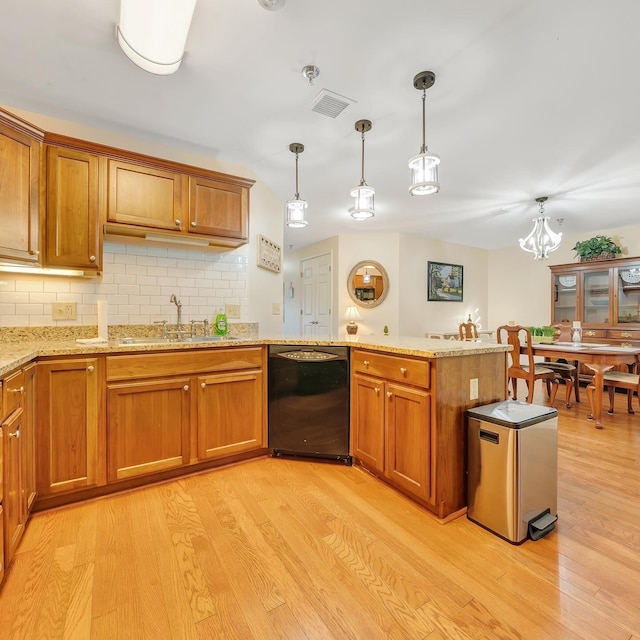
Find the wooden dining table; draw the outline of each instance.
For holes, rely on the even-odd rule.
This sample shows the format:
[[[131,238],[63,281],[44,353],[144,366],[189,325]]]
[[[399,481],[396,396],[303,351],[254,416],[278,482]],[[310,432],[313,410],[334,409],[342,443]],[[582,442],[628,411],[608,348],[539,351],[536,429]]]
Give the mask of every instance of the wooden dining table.
[[[616,345],[562,342],[554,343],[533,343],[532,347],[534,356],[541,356],[555,360],[562,359],[569,361],[576,361],[582,363],[594,373],[593,382],[595,389],[594,395],[595,399],[592,408],[592,413],[587,418],[595,420],[595,429],[602,429],[602,402],[604,386],[604,374],[615,366],[621,364],[634,365],[640,361],[640,347],[629,347]],[[526,346],[522,346],[522,351],[526,353]]]

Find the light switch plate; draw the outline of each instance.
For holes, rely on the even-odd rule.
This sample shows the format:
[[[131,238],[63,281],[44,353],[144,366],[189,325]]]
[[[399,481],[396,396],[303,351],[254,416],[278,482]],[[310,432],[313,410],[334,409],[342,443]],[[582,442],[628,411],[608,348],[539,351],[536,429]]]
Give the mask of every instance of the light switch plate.
[[[73,320],[77,319],[77,307],[76,302],[52,302],[52,320]]]
[[[281,306],[280,303],[279,303],[275,302],[277,303],[272,303],[272,315],[280,315],[280,310]]]
[[[475,379],[470,379],[470,399],[473,400],[478,399],[479,393],[478,382],[478,378],[473,378]]]
[[[232,304],[225,304],[225,313],[228,319],[240,319],[240,305]]]

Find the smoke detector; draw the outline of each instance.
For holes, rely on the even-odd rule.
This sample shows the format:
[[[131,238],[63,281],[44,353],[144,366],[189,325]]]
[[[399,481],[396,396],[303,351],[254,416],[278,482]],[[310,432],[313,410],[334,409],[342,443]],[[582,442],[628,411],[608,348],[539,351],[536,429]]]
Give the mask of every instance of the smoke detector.
[[[281,9],[285,4],[287,0],[257,0],[258,4],[266,10],[271,11],[277,11]]]

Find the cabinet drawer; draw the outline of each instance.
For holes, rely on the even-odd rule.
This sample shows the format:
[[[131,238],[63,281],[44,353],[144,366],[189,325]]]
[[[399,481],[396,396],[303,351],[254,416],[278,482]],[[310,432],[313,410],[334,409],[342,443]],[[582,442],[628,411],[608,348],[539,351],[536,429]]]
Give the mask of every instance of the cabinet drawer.
[[[2,388],[3,394],[3,398],[0,415],[0,422],[10,415],[16,410],[24,405],[24,375],[22,371],[19,371],[4,379]]]
[[[427,360],[385,355],[373,352],[358,350],[353,350],[351,359],[353,371],[382,377],[389,380],[399,381],[426,388],[430,387],[430,364]]]
[[[252,348],[222,349],[217,348],[194,352],[186,352],[135,354],[107,357],[107,380],[134,379],[173,375],[188,375],[206,372],[232,371],[262,367],[263,361],[263,347],[253,347]]]
[[[582,332],[582,336],[584,340],[602,339],[607,337],[608,335],[607,329],[597,329],[583,328]]]
[[[608,330],[607,337],[615,340],[624,341],[634,340],[635,341],[640,341],[640,330],[620,329],[612,330]]]

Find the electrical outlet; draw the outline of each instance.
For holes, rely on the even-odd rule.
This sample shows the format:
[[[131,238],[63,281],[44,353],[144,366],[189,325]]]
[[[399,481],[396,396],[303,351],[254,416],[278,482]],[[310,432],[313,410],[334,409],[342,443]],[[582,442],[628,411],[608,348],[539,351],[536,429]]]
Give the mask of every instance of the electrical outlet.
[[[280,315],[280,303],[279,303],[275,302],[277,303],[272,303],[272,315]]]
[[[240,319],[240,305],[232,304],[225,304],[225,313],[228,319]]]
[[[77,307],[76,302],[52,302],[52,320],[73,320],[77,319]]]
[[[478,379],[476,378],[472,379],[470,379],[470,399],[473,400],[478,399],[479,396]]]

